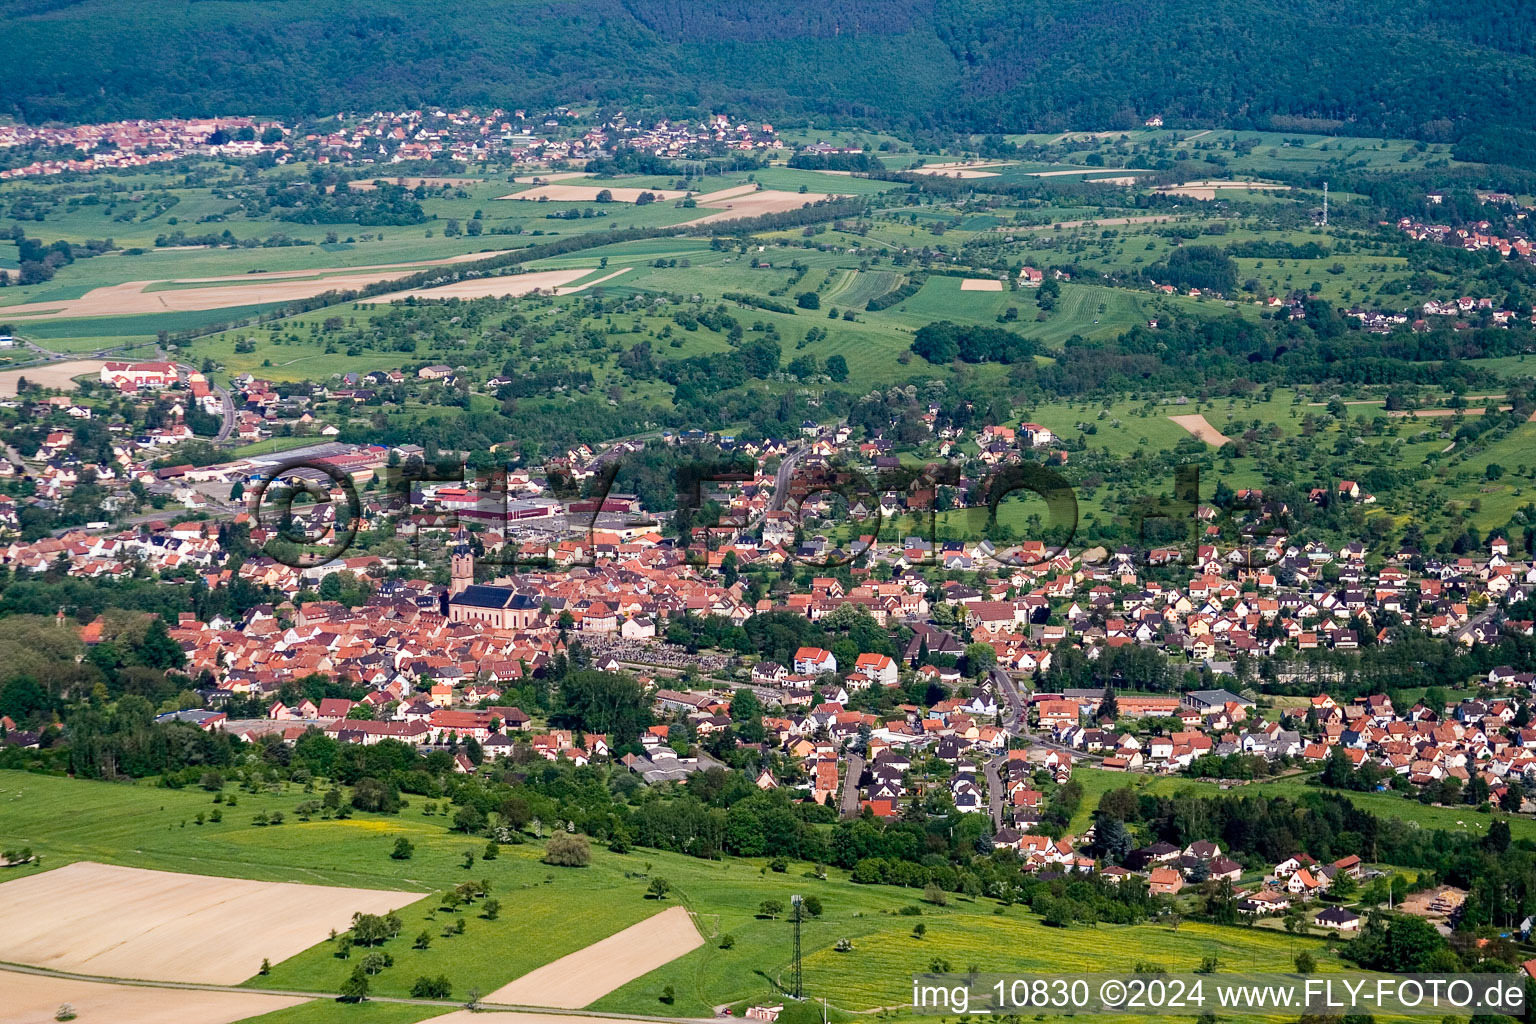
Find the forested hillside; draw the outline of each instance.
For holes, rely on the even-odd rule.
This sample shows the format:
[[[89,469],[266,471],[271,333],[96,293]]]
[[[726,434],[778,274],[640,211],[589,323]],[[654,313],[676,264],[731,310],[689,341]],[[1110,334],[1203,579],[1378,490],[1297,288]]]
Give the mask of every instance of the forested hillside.
[[[154,0],[14,0],[0,9],[0,53],[9,71],[0,110],[34,120],[249,111],[274,114],[322,114],[344,109],[461,104],[522,106],[607,98],[637,107],[691,105],[791,114],[818,111],[875,116],[895,125],[972,130],[1131,127],[1149,114],[1245,127],[1365,131],[1452,139],[1536,120],[1536,12],[1518,0],[1479,0],[1451,6],[1423,0],[1297,0],[1281,5],[1242,0],[789,0],[771,5],[742,0],[471,0],[447,6],[416,0],[210,0],[167,4]]]

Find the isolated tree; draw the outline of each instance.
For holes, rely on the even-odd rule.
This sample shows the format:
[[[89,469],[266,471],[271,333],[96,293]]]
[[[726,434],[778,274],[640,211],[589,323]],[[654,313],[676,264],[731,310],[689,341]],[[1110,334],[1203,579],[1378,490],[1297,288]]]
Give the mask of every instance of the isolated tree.
[[[671,883],[665,879],[660,877],[656,877],[651,880],[647,890],[649,895],[658,900],[664,900],[671,889]]]
[[[1113,687],[1106,687],[1103,692],[1098,718],[1106,718],[1112,721],[1119,718],[1119,711],[1118,702]]]
[[[390,856],[394,859],[399,860],[411,859],[414,849],[413,844],[404,836],[397,838]]]
[[[758,911],[758,916],[769,918],[770,920],[775,919],[784,912],[784,906],[781,900],[771,898],[762,901],[759,906]]]
[[[340,990],[340,995],[345,1001],[360,1002],[366,1000],[369,990],[369,979],[361,963],[354,967],[352,972],[342,983]]]
[[[1100,816],[1095,825],[1095,844],[1106,859],[1114,863],[1121,863],[1134,847],[1134,838],[1125,824],[1120,818]]]
[[[456,811],[453,821],[453,826],[456,831],[472,834],[482,831],[486,827],[487,821],[486,815],[478,807],[471,805],[465,805]]]
[[[380,952],[371,952],[364,956],[359,965],[368,976],[376,976],[385,969],[393,965],[393,958],[389,954]]]
[[[543,862],[558,866],[583,867],[589,864],[591,856],[589,842],[584,835],[568,833],[555,833],[548,842]]]

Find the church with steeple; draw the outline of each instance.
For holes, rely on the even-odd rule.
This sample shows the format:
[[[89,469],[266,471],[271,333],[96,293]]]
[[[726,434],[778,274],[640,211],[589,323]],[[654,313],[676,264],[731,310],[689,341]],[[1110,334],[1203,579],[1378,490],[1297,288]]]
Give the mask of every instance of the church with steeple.
[[[493,629],[510,631],[529,628],[537,623],[542,605],[538,599],[505,586],[476,584],[474,580],[474,558],[467,531],[462,529],[455,535],[450,562],[450,583],[446,603],[446,614],[452,622],[476,622]]]

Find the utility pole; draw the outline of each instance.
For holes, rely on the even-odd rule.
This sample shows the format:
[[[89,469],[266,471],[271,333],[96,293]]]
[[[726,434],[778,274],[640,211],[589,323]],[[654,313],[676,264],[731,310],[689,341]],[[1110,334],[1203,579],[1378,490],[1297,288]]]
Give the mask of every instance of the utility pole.
[[[1326,227],[1328,224],[1329,202],[1329,183],[1325,181],[1323,187],[1323,197],[1322,226]]]
[[[801,931],[803,904],[803,899],[801,895],[795,894],[791,897],[794,919],[794,939],[792,976],[793,998],[799,1000],[803,998],[802,989],[803,976],[802,971],[801,940]]]

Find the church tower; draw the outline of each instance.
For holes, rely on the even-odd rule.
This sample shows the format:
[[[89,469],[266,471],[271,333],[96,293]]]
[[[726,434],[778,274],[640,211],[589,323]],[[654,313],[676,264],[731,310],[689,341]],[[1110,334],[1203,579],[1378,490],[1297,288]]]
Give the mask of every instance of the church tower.
[[[474,561],[472,552],[467,542],[461,538],[452,549],[451,558],[450,595],[459,595],[474,582]]]

